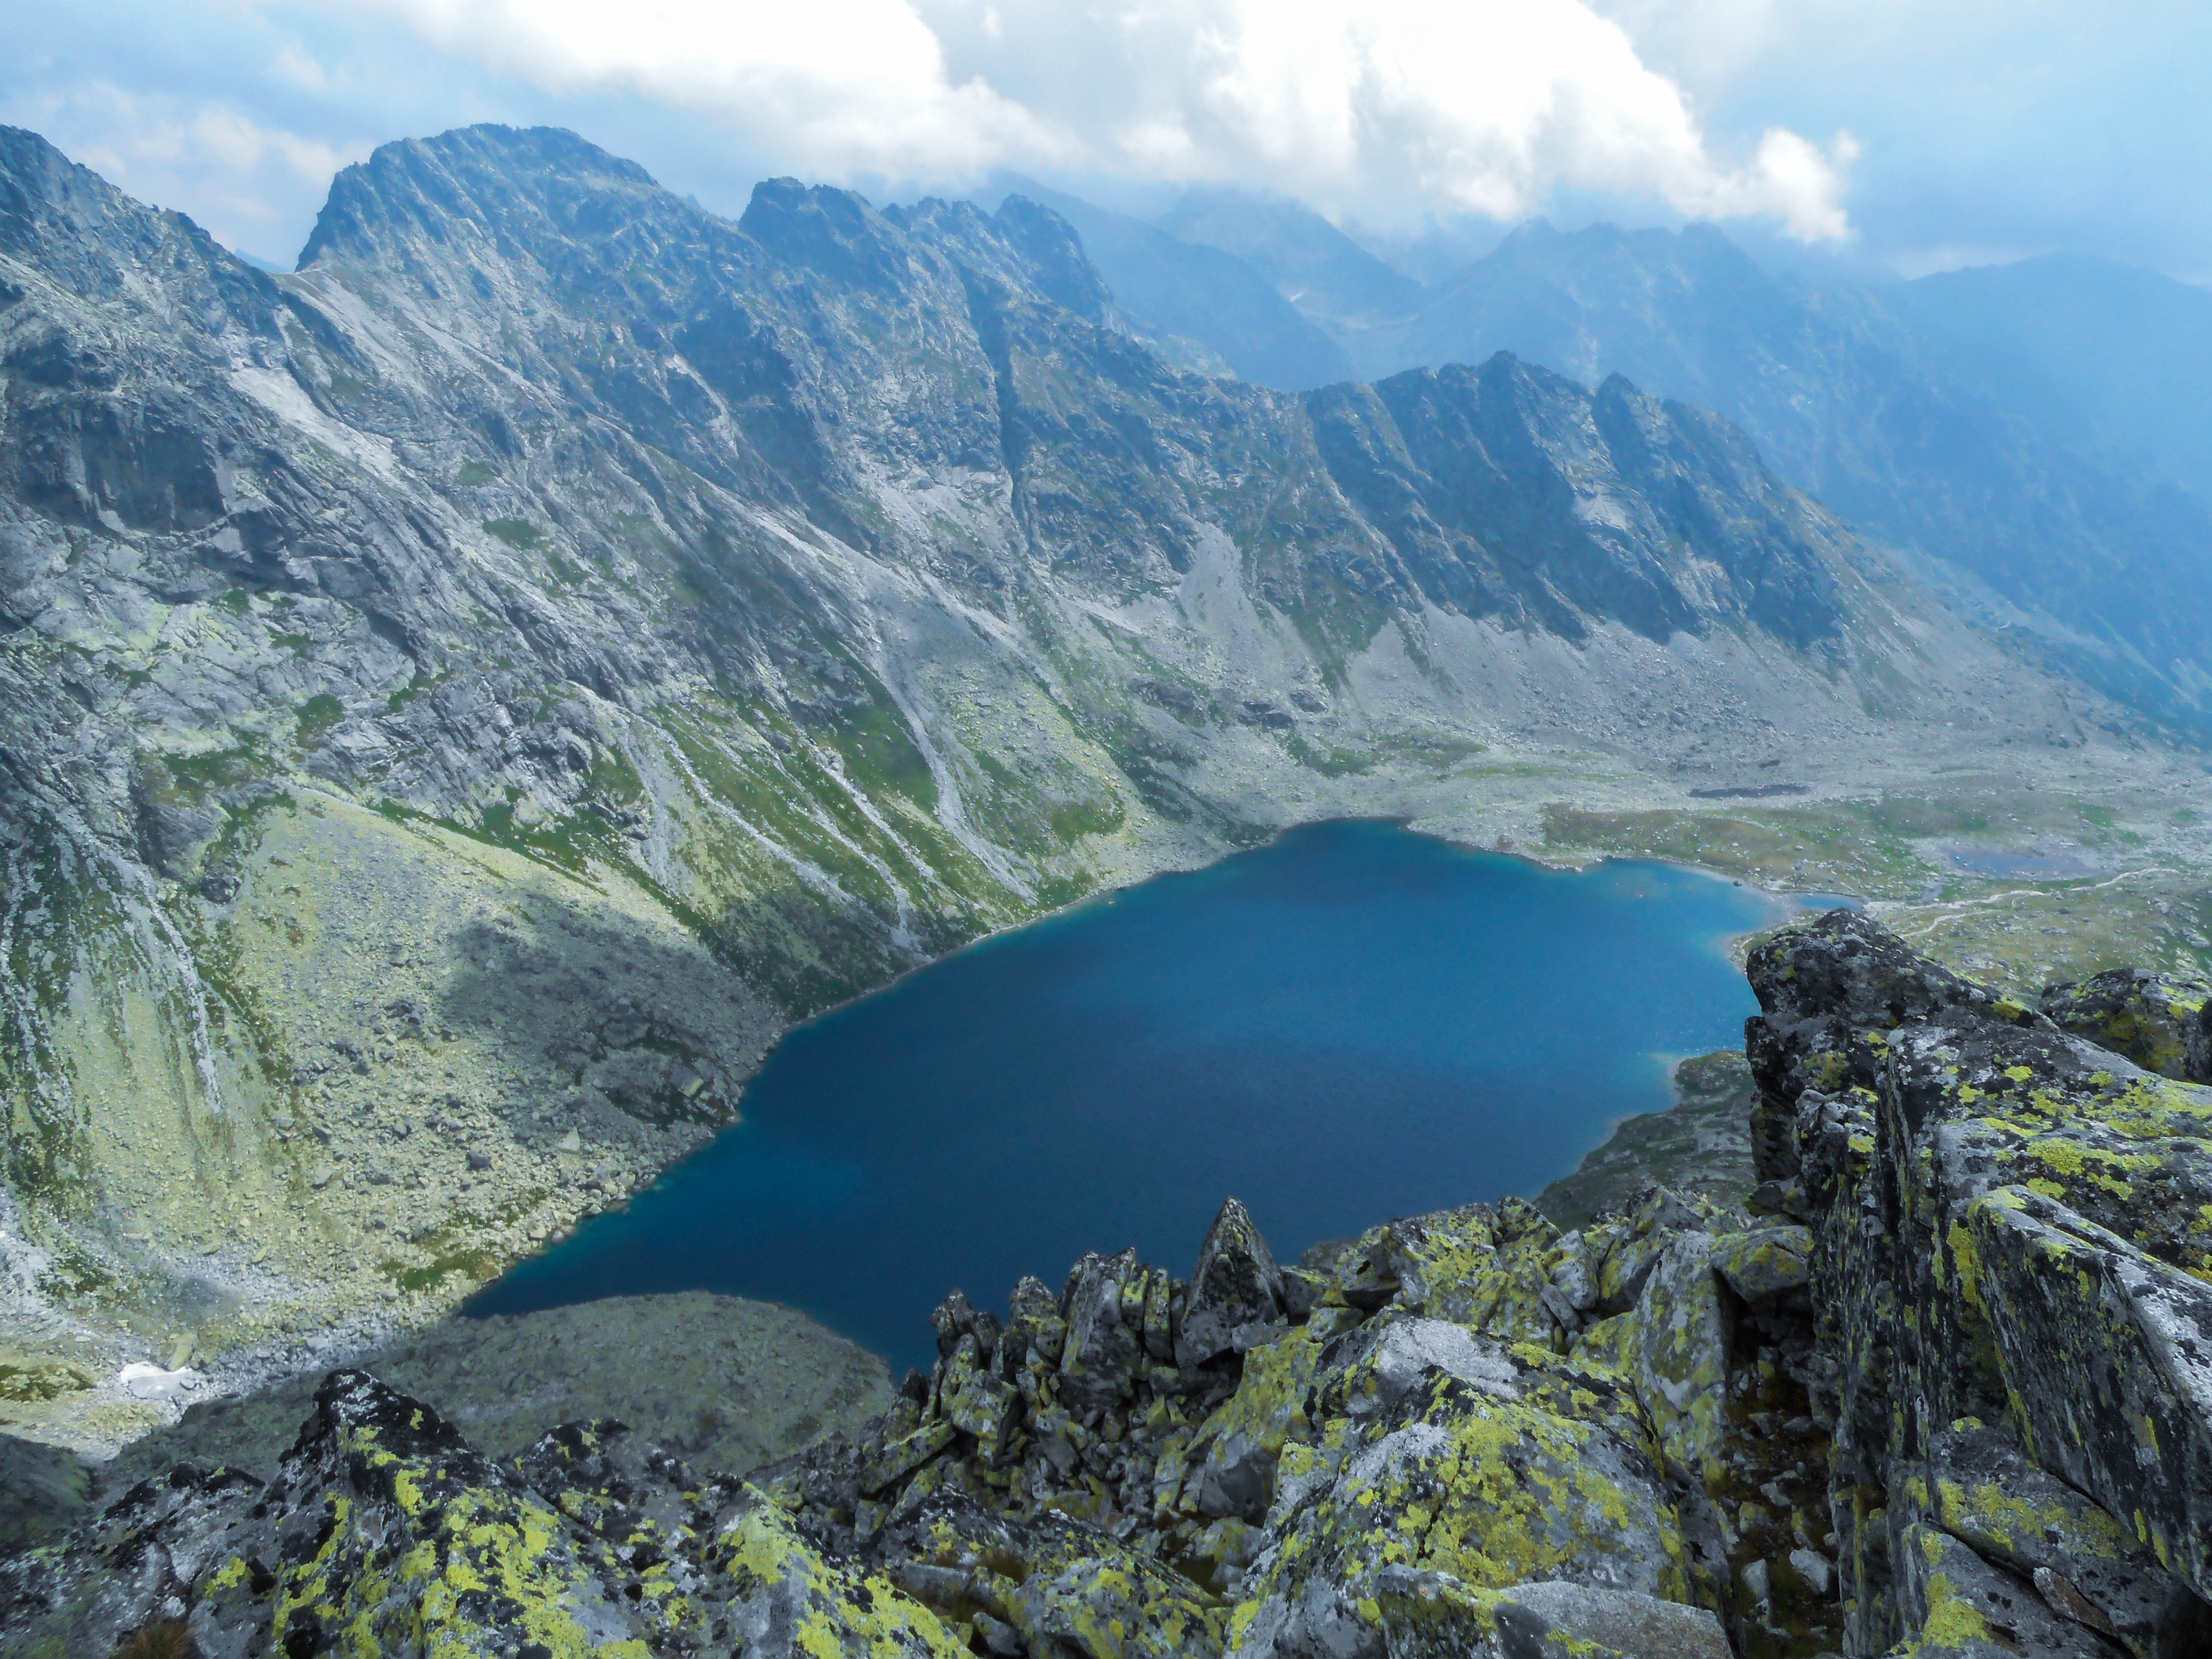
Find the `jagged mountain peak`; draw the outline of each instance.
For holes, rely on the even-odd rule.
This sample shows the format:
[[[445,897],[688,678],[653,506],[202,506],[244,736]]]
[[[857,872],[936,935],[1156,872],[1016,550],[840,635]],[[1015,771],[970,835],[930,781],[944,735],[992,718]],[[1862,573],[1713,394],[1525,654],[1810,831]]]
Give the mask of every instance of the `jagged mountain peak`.
[[[1085,255],[1080,236],[1061,215],[1018,193],[1005,198],[991,223],[1030,260],[1040,291],[1075,313],[1094,322],[1103,323],[1113,297],[1103,276]]]
[[[72,295],[99,301],[125,314],[143,309],[162,314],[202,337],[240,328],[259,334],[271,331],[278,291],[271,278],[233,255],[186,216],[138,203],[31,131],[0,125],[0,254],[46,276]]]
[[[2212,404],[2199,366],[2212,341],[2212,297],[2177,282],[2087,261],[2034,261],[1898,283],[1856,283],[1805,270],[1771,272],[1714,225],[1630,230],[1603,223],[1571,231],[1532,221],[1426,295],[1413,315],[1345,336],[1368,376],[1513,350],[1592,385],[1615,372],[1659,394],[1722,413],[1747,430],[1777,472],[1888,547],[1980,617],[2014,629],[2083,679],[2179,732],[2212,731],[2203,632],[2193,625],[2212,599]]]
[[[828,185],[805,185],[794,178],[777,178],[757,184],[738,227],[783,263],[841,284],[867,289],[886,295],[895,293],[908,278],[911,247],[901,229],[857,193]]]
[[[1841,592],[1827,562],[1838,532],[1771,476],[1739,433],[1711,416],[1646,397],[1618,375],[1595,393],[1566,377],[1501,351],[1481,364],[1408,371],[1366,387],[1310,394],[1327,462],[1349,495],[1391,538],[1431,600],[1579,638],[1600,620],[1619,621],[1653,641],[1753,625],[1802,650],[1836,636],[1844,622]]]
[[[757,282],[810,287],[817,295],[910,312],[916,295],[952,284],[952,261],[988,275],[1004,287],[1102,320],[1106,295],[1074,233],[1050,210],[1025,203],[987,216],[969,204],[932,201],[884,211],[852,191],[783,177],[761,181],[738,221],[726,220],[657,185],[645,171],[561,130],[481,126],[388,145],[338,176],[301,263],[303,274],[344,264],[356,282],[414,295],[449,313],[483,307],[502,313],[501,326],[537,335],[556,314],[629,326],[680,327],[688,312]]]
[[[641,166],[614,156],[564,128],[519,128],[489,124],[453,130],[427,139],[404,139],[380,146],[369,158],[340,170],[299,260],[302,269],[331,258],[375,260],[397,240],[422,236],[441,240],[459,227],[500,228],[514,236],[532,228],[589,228],[564,220],[579,194],[587,202],[623,191],[666,195]]]

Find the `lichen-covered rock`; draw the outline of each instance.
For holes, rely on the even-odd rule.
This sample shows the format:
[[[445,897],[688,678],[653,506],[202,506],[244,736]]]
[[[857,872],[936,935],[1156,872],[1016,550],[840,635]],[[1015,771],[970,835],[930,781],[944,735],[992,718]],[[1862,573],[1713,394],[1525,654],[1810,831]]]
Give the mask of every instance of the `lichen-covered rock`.
[[[1753,946],[1746,959],[1746,972],[1762,1007],[1761,1021],[1769,1031],[1786,1031],[1808,1021],[1834,1021],[1849,1029],[1888,1029],[1954,1007],[1972,1007],[2017,1023],[2031,1018],[2022,1006],[1960,976],[1920,952],[1862,910],[1837,908],[1780,928]]]
[[[258,1658],[270,1646],[268,1599],[276,1582],[270,1528],[251,1514],[261,1494],[261,1484],[246,1476],[182,1465],[161,1481],[143,1481],[64,1540],[0,1557],[0,1650],[33,1659],[76,1659],[79,1654],[109,1656],[131,1633],[151,1627],[184,1627],[207,1659]]]
[[[1975,1575],[2062,1622],[2081,1653],[2122,1637],[2138,1653],[2164,1652],[2199,1624],[2212,1577],[2212,1092],[2153,1073],[1922,960],[1869,918],[1836,915],[1788,927],[1750,955],[1751,980],[1765,1012],[1747,1033],[1769,1121],[1790,1128],[1790,1159],[1810,1227],[1814,1402],[1832,1435],[1829,1491],[1850,1653],[1877,1653],[1902,1640],[1929,1652],[1972,1651],[1991,1607],[1938,1593]],[[2003,1424],[2043,1488],[2062,1481],[2080,1498],[2069,1526],[2033,1548],[1984,1501],[1962,1499],[1955,1468],[1960,1423]],[[2124,1519],[2133,1548],[2095,1551],[2092,1510]]]
[[[1382,1291],[1395,1306],[1468,1325],[1510,1340],[1555,1341],[1559,1321],[1542,1296],[1554,1269],[1564,1259],[1559,1231],[1530,1204],[1510,1197],[1495,1206],[1478,1205],[1391,1222],[1371,1231],[1358,1242],[1361,1273],[1344,1291],[1347,1301],[1363,1301]]]
[[[334,1373],[318,1396],[316,1419],[273,1483],[284,1488],[275,1524],[271,1624],[286,1650],[312,1653],[347,1644],[376,1653],[422,1652],[514,1659],[533,1646],[560,1659],[609,1650],[645,1656],[628,1614],[584,1565],[557,1514],[534,1492],[489,1464],[428,1407],[388,1390],[363,1372]]]
[[[1631,1659],[1732,1659],[1723,1628],[1712,1612],[1627,1591],[1600,1589],[1564,1581],[1540,1581],[1506,1588],[1503,1605],[1528,1610],[1541,1618],[1553,1632],[1575,1644],[1589,1644]]]
[[[1589,1346],[1611,1357],[1618,1369],[1635,1381],[1667,1463],[1692,1480],[1714,1485],[1723,1478],[1721,1458],[1733,1330],[1713,1265],[1714,1241],[1709,1234],[1694,1231],[1673,1237],[1646,1279],[1634,1310],[1592,1334]]]
[[[958,1659],[969,1652],[967,1643],[925,1605],[900,1593],[888,1579],[830,1561],[799,1534],[784,1511],[757,1496],[750,1498],[717,1534],[716,1555],[731,1583],[732,1607],[724,1633],[748,1659]]]
[[[1771,1306],[1790,1298],[1801,1299],[1810,1281],[1810,1259],[1814,1242],[1810,1230],[1799,1224],[1782,1224],[1723,1236],[1715,1240],[1710,1256],[1711,1265],[1737,1296],[1753,1305]]]
[[[62,1547],[17,1557],[0,1566],[0,1647],[11,1653],[108,1654],[125,1634],[166,1623],[183,1632],[206,1659],[342,1651],[410,1656],[646,1659],[648,1634],[677,1632],[660,1601],[684,1580],[661,1553],[641,1555],[642,1516],[613,1546],[629,1557],[618,1575],[603,1575],[593,1555],[605,1525],[535,1491],[518,1471],[491,1465],[427,1406],[391,1391],[362,1372],[341,1370],[326,1378],[311,1419],[272,1480],[184,1466],[161,1481],[144,1481]],[[625,1600],[621,1586],[643,1572],[652,1593]],[[688,1626],[702,1638],[708,1628],[696,1618]]]
[[[1966,1421],[1932,1437],[1925,1494],[1913,1494],[1939,1527],[1990,1562],[2038,1586],[2046,1599],[2075,1620],[2118,1640],[2143,1659],[2169,1659],[2212,1650],[2212,1611],[2160,1568],[2155,1552],[2134,1528],[2029,1460],[2015,1435],[2005,1428]]]
[[[1972,1201],[1949,1255],[1965,1296],[1986,1318],[2013,1413],[2038,1462],[2130,1521],[2164,1566],[2212,1596],[2212,1285],[2175,1269],[2038,1194],[2005,1187]]]
[[[1333,1343],[1315,1383],[1314,1428],[1285,1450],[1268,1528],[1276,1541],[1255,1565],[1232,1632],[1231,1652],[1282,1659],[1384,1651],[1375,1595],[1378,1575],[1394,1566],[1441,1572],[1470,1588],[1492,1589],[1542,1577],[1685,1599],[1692,1589],[1682,1540],[1648,1427],[1624,1384],[1527,1345],[1509,1346],[1443,1322],[1397,1319]]]
[[[1110,1259],[1087,1255],[1073,1272],[1061,1300],[1067,1334],[1060,1367],[1060,1385],[1070,1399],[1093,1408],[1110,1404],[1130,1394],[1147,1358],[1145,1334],[1145,1311],[1152,1288],[1152,1273],[1129,1250]]]
[[[1188,1301],[1176,1328],[1172,1357],[1177,1364],[1187,1368],[1204,1364],[1233,1350],[1238,1331],[1277,1322],[1283,1314],[1284,1281],[1267,1245],[1243,1205],[1233,1197],[1225,1200],[1203,1241],[1188,1290]]]
[[[1756,1171],[1765,1179],[1786,1179],[1796,1173],[1800,1152],[1794,1111],[1808,1089],[1826,1095],[1874,1086],[1885,1054],[1880,1034],[1955,1007],[1976,1010],[2000,1021],[2048,1026],[2026,1006],[1962,978],[1919,953],[1861,911],[1838,908],[1778,930],[1754,946],[1747,957],[1747,973],[1763,1011],[1747,1024],[1746,1054],[1759,1092],[1752,1121]]]
[[[1257,1522],[1267,1515],[1273,1489],[1276,1468],[1288,1437],[1310,1427],[1304,1408],[1321,1350],[1321,1339],[1309,1328],[1301,1327],[1248,1352],[1236,1392],[1201,1423],[1192,1443],[1184,1486],[1194,1496],[1198,1513],[1211,1518],[1234,1517]]]
[[[1704,1481],[1709,1467],[1730,1495],[1790,1476],[1794,1436],[1745,1453],[1784,1379],[1757,1328],[1732,1391],[1737,1297],[1712,1267],[1713,1231],[1741,1236],[1753,1224],[1694,1196],[1658,1191],[1570,1235],[1517,1200],[1401,1219],[1308,1253],[1275,1295],[1266,1244],[1239,1206],[1224,1206],[1188,1288],[1131,1255],[1084,1258],[1056,1300],[1032,1279],[1017,1287],[1002,1325],[956,1297],[936,1316],[941,1359],[880,1422],[851,1440],[832,1438],[764,1484],[806,1531],[932,1607],[990,1654],[1092,1652],[1109,1633],[1129,1651],[1313,1653],[1462,1651],[1601,1651],[1497,1596],[1500,1586],[1554,1579],[1686,1607],[1726,1595],[1732,1547],[1772,1548],[1765,1522],[1732,1539]],[[1746,1274],[1769,1250],[1803,1243],[1785,1230],[1747,1246]],[[1175,1343],[1164,1353],[1154,1340],[1164,1300]],[[1793,1653],[1789,1633],[1749,1654]],[[988,1412],[969,1408],[988,1378]]]
[[[1379,1575],[1374,1601],[1390,1659],[1733,1659],[1720,1621],[1711,1613],[1625,1591],[1599,1589],[1559,1581],[1540,1581],[1495,1591],[1474,1589],[1442,1572],[1394,1567]]]
[[[937,1496],[877,1534],[868,1552],[884,1577],[956,1625],[972,1626],[979,1611],[1013,1632],[1030,1653],[1096,1659],[1196,1659],[1219,1652],[1229,1610],[1218,1597],[1104,1531],[1049,1510],[1020,1520],[993,1512],[964,1498]]]
[[[2049,986],[2041,997],[2041,1012],[2061,1029],[2119,1054],[2143,1069],[2174,1079],[2212,1085],[2212,984],[2132,968],[2117,969],[2081,981]]]
[[[2119,1650],[2096,1632],[2053,1610],[2033,1585],[1990,1565],[1961,1541],[1933,1526],[1916,1522],[1904,1530],[1897,1552],[1897,1589],[1901,1620],[1909,1635],[1893,1651],[1901,1659],[2119,1659]]]
[[[736,1650],[753,1659],[949,1659],[967,1650],[965,1632],[949,1634],[934,1615],[852,1559],[834,1559],[763,1492],[728,1476],[701,1475],[610,1421],[562,1425],[507,1466],[483,1458],[432,1409],[353,1370],[326,1378],[312,1418],[272,1480],[184,1466],[161,1481],[144,1481],[62,1544],[0,1559],[0,1651],[62,1659],[108,1655],[131,1633],[156,1631],[210,1659],[359,1653],[404,1658],[636,1659]]]

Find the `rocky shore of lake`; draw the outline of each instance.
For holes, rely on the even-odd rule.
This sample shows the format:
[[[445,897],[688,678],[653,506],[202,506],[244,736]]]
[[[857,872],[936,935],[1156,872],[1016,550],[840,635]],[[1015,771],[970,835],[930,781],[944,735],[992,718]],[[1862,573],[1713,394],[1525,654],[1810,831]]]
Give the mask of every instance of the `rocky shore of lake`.
[[[1000,1313],[955,1291],[933,1314],[939,1358],[888,1404],[746,1475],[717,1447],[589,1402],[536,1437],[440,1414],[434,1376],[353,1365],[325,1376],[274,1466],[189,1462],[141,1481],[74,1530],[0,1560],[0,1642],[9,1652],[265,1654],[669,1655],[1336,1659],[1856,1656],[2185,1659],[2212,1640],[2212,1094],[2204,985],[2131,971],[2050,991],[2036,1009],[1952,975],[1861,914],[1841,910],[1782,927],[1749,953],[1750,1190],[1724,1147],[1722,1183],[1585,1193],[1586,1220],[1567,1231],[1519,1200],[1391,1221],[1279,1264],[1240,1204],[1224,1204],[1185,1280],[1127,1254],[1085,1256],[1058,1289],[1024,1279]]]

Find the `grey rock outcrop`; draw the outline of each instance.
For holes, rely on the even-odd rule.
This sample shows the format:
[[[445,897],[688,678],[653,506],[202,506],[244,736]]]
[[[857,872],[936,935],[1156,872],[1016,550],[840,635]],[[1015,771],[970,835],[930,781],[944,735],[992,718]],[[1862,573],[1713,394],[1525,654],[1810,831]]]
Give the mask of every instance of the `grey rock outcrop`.
[[[1829,1483],[1851,1652],[1874,1653],[1902,1641],[1914,1652],[2197,1653],[2205,1639],[2212,1428],[2204,1355],[2212,1354],[2212,1304],[2202,1207],[2212,1196],[2212,1096],[2057,1029],[2045,1018],[1913,962],[1904,945],[1864,918],[1838,913],[1792,927],[1751,954],[1750,977],[1765,1010],[1749,1032],[1768,1125],[1769,1173],[1796,1181],[1812,1231],[1810,1286],[1817,1318],[1815,1401],[1834,1437]]]
[[[2079,983],[2046,987],[2041,1000],[2041,1012],[2063,1030],[2121,1054],[2147,1071],[2201,1084],[2212,1084],[2212,987],[2203,981],[2121,968]]]
[[[1239,1330],[1275,1323],[1283,1313],[1283,1279],[1265,1242],[1243,1204],[1233,1199],[1226,1201],[1206,1236],[1175,1334],[1173,1358],[1188,1370],[1235,1350]]]
[[[951,1622],[969,1621],[981,1651],[1040,1653],[1036,1632],[1103,1659],[1115,1627],[1145,1650],[1279,1656],[1727,1650],[1728,1631],[1753,1632],[1752,1652],[1790,1653],[1790,1631],[1818,1638],[1830,1600],[1801,1580],[1748,1597],[1749,1567],[1795,1546],[1787,1516],[1757,1521],[1739,1503],[1813,1504],[1808,1439],[1759,1427],[1804,1416],[1801,1228],[1735,1231],[1711,1202],[1657,1191],[1633,1209],[1565,1236],[1517,1200],[1397,1221],[1308,1254],[1274,1300],[1271,1256],[1243,1205],[1224,1205],[1188,1287],[1125,1255],[1085,1258],[1056,1300],[1035,1279],[1018,1286],[1003,1324],[951,1301],[938,1315],[941,1358],[880,1424],[817,1446],[763,1483],[841,1559],[866,1560]],[[1045,1582],[991,1568],[1030,1587],[1026,1602],[974,1564],[1023,1558],[1022,1528],[1048,1517],[1065,1555]],[[1172,1359],[1130,1339],[1152,1286],[1182,1313]],[[1226,1309],[1212,1338],[1182,1340],[1200,1305]],[[1733,1301],[1723,1264],[1759,1290],[1757,1307]],[[1128,1566],[1132,1556],[1171,1570],[1158,1581]]]

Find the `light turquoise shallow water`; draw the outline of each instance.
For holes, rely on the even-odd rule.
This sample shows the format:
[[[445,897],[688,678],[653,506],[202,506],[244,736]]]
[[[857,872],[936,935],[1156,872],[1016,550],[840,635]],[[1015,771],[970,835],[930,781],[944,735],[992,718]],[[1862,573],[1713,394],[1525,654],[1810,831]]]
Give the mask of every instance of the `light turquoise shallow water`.
[[[1083,1251],[1135,1246],[1145,1258],[1184,1274],[1224,1194],[1243,1197],[1281,1256],[1393,1216],[1540,1188],[1605,1137],[1611,1121],[1668,1103],[1666,1057],[1737,1046],[1753,999],[1723,950],[1728,938],[1779,918],[1772,900],[1695,872],[1635,861],[1564,873],[1366,822],[1311,826],[1198,873],[1164,878],[977,945],[788,1035],[746,1092],[743,1121],[617,1212],[597,1218],[482,1293],[471,1312],[512,1312],[617,1294],[704,1287],[794,1304],[902,1365],[931,1357],[927,1310],[954,1285],[991,1308],[1028,1272],[1054,1284]]]

